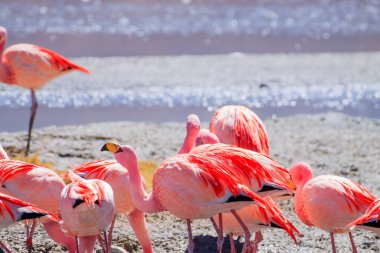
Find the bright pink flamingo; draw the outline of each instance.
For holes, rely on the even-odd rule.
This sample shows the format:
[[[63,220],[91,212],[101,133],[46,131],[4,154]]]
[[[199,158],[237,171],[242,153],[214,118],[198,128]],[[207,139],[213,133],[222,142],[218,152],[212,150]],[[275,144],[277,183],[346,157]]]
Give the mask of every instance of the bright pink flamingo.
[[[59,203],[61,193],[65,185],[60,176],[53,171],[43,167],[32,164],[19,161],[4,159],[0,159],[0,192],[17,198],[35,205],[42,209],[47,211],[55,215],[59,215]],[[42,219],[41,221],[43,224],[49,236],[56,242],[65,246],[69,252],[75,252],[75,239],[72,237],[66,237],[62,231],[61,231],[59,223],[53,220]],[[29,235],[29,225],[26,225],[27,233]],[[0,156],[4,157],[5,152],[1,152]],[[35,227],[34,221],[32,227]]]
[[[25,202],[5,194],[0,193],[0,227],[3,228],[7,227],[17,222],[40,218],[42,217],[46,217],[57,222],[61,220],[54,215],[36,207],[35,205]],[[27,237],[27,242],[28,252],[31,252],[31,245],[33,233],[34,227]],[[8,248],[4,243],[0,241],[0,247],[8,253],[12,252]]]
[[[257,115],[246,107],[230,105],[229,106],[225,106],[217,110],[212,117],[209,128],[211,132],[217,136],[220,142],[237,146],[243,148],[252,150],[260,153],[269,154],[269,142],[266,130],[263,124]]]
[[[313,172],[309,165],[305,163],[298,163],[291,167],[290,172],[292,178],[297,187],[296,194],[294,200],[294,205],[295,211],[300,220],[309,226],[315,226],[325,231],[329,232],[332,244],[332,251],[336,253],[334,238],[334,233],[349,233],[350,240],[353,248],[353,252],[357,252],[350,229],[353,227],[347,227],[348,224],[363,214],[370,205],[374,202],[375,198],[370,192],[360,185],[348,179],[332,175],[322,175],[313,178]]]
[[[134,232],[142,247],[144,253],[152,253],[153,251],[148,231],[146,225],[144,213],[137,209],[136,208],[134,203],[131,198],[131,188],[128,170],[122,166],[115,160],[109,160],[105,161],[101,161],[89,162],[79,166],[74,169],[75,174],[87,179],[99,179],[105,181],[110,185],[114,192],[115,208],[116,213],[120,215],[127,214],[128,220]],[[108,241],[112,243],[112,232],[115,219],[114,219],[110,228]],[[144,182],[144,178],[140,179]]]
[[[105,240],[105,252],[108,253],[110,248],[108,244],[106,230],[111,223],[115,213],[113,193],[111,186],[107,183],[101,180],[95,179],[87,180],[80,177],[70,170],[69,175],[71,183],[66,186],[62,192],[60,204],[60,209],[63,222],[62,225],[69,235],[75,236],[76,240],[77,253],[91,253],[94,249],[97,237],[103,232]]]
[[[26,149],[26,155],[28,155],[30,146],[31,135],[38,104],[36,99],[35,90],[41,87],[51,80],[73,70],[77,70],[86,73],[90,72],[86,69],[73,63],[62,56],[48,49],[36,45],[28,44],[18,44],[8,47],[5,51],[5,47],[7,39],[7,33],[5,27],[0,27],[0,82],[12,85],[17,85],[23,88],[30,89],[31,93],[31,99],[32,103],[31,108],[31,114],[29,124],[28,137]]]
[[[380,199],[377,199],[371,204],[364,214],[354,221],[347,225],[348,228],[350,228],[354,225],[356,229],[361,229],[370,231],[377,234],[378,235],[380,235],[380,223],[378,222],[380,218]]]
[[[138,209],[148,213],[153,213],[167,211],[179,218],[187,221],[189,238],[188,250],[192,253],[194,246],[192,239],[191,224],[191,220],[209,218],[216,214],[226,212],[232,212],[235,216],[241,226],[245,228],[245,234],[249,239],[250,233],[238,215],[235,210],[247,205],[255,203],[264,206],[268,204],[245,186],[244,183],[249,180],[246,175],[256,175],[261,178],[270,177],[261,167],[256,165],[259,163],[249,156],[228,156],[229,153],[221,151],[212,157],[202,152],[177,155],[162,162],[153,175],[153,186],[152,193],[148,194],[144,189],[137,163],[137,157],[133,148],[129,146],[122,146],[112,143],[107,143],[102,147],[102,151],[109,151],[114,154],[115,159],[129,171],[132,199]],[[245,252],[249,245],[249,240],[246,240],[243,251]],[[280,220],[278,225],[282,226],[284,222]],[[244,170],[240,169],[243,165]]]

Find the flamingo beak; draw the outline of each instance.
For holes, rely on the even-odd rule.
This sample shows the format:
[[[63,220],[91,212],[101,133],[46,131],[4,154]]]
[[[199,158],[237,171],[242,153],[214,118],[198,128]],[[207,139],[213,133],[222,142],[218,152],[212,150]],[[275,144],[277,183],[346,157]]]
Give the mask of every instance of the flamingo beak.
[[[106,145],[105,143],[101,149],[101,151],[108,151],[112,153],[113,154],[120,153],[118,152],[123,152],[119,144],[111,143],[106,143]]]

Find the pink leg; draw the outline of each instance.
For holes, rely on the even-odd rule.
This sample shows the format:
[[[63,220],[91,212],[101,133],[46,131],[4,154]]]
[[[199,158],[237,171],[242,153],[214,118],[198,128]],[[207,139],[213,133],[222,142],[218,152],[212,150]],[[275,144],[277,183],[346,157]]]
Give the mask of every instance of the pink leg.
[[[357,250],[354,242],[353,237],[351,232],[349,232],[349,236],[352,247],[352,249],[353,253],[357,253]]]
[[[32,226],[29,232],[29,225],[27,225],[27,233],[28,233],[26,242],[27,246],[28,253],[31,253],[32,251],[32,241],[33,235],[35,228],[36,224],[36,220],[34,219],[33,218]]]
[[[189,243],[188,244],[188,253],[193,253],[194,248],[194,244],[193,239],[191,227],[191,220],[187,219],[186,222],[187,222],[188,236]]]
[[[242,253],[243,253],[247,252],[250,246],[250,240],[251,234],[249,230],[245,224],[236,212],[235,210],[231,210],[231,212],[234,216],[243,229],[245,234],[245,241],[243,247]]]
[[[0,247],[7,253],[11,253],[11,252],[7,246],[1,241],[0,242]]]
[[[110,249],[110,245],[111,246],[108,241],[107,234],[107,232],[105,231],[103,231],[105,244],[105,253],[109,253]]]
[[[231,234],[230,232],[229,237],[230,241],[231,253],[236,253],[235,242],[233,236],[232,232]]]
[[[99,234],[97,237],[98,240],[103,252],[106,252],[105,244],[104,244],[102,236]]]
[[[332,252],[335,253],[336,253],[336,250],[334,237],[333,233],[330,233],[330,237],[332,245]]]
[[[32,130],[34,123],[35,116],[38,108],[38,104],[36,99],[35,92],[32,88],[31,90],[31,99],[32,103],[31,108],[31,112],[29,124],[28,135],[27,145],[26,147],[25,156],[28,156],[30,147],[30,143],[31,139]]]
[[[128,215],[128,219],[131,226],[139,242],[142,247],[144,253],[153,253],[153,248],[152,250],[151,242],[147,228],[145,218],[145,213],[137,209],[135,209],[129,214]]]
[[[75,236],[75,241],[76,249],[76,253],[80,253],[79,248],[79,241],[78,236]]]
[[[50,221],[43,224],[47,233],[49,237],[57,243],[65,246],[67,249],[69,253],[75,253],[76,251],[76,241],[74,237],[69,237],[64,234],[60,227],[59,223],[54,221]]]
[[[254,245],[253,252],[254,253],[256,253],[257,252],[259,243],[263,241],[263,236],[261,232],[262,231],[259,231],[255,233]]]
[[[116,214],[115,214],[112,221],[109,231],[108,241],[111,246],[112,244],[112,235],[114,227],[114,226],[116,219]]]
[[[217,225],[213,217],[210,218],[211,221],[216,231],[218,236],[217,245],[217,252],[220,253],[222,252],[222,248],[224,240],[223,233],[222,215],[223,214],[220,214],[218,215],[219,219],[219,228]]]

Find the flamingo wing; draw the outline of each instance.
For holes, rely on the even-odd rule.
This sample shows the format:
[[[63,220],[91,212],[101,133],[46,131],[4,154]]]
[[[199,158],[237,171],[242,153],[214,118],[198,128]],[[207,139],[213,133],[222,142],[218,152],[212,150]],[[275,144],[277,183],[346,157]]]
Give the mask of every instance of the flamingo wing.
[[[76,174],[84,178],[89,179],[94,178],[98,179],[105,180],[110,176],[115,173],[119,173],[123,172],[125,173],[126,171],[117,161],[113,160],[99,160],[97,161],[93,161],[85,163],[77,167],[73,170]]]
[[[14,160],[0,160],[0,183],[3,185],[8,180],[14,176],[20,174],[25,173],[36,168],[41,168],[40,166],[20,161]]]

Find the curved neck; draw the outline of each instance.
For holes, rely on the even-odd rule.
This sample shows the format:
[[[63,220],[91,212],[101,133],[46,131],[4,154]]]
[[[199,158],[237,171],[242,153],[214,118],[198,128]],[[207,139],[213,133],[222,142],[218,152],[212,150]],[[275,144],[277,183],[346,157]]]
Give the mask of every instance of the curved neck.
[[[195,142],[196,142],[196,138],[199,131],[198,131],[192,130],[194,131],[188,131],[185,138],[182,146],[178,153],[179,154],[184,154],[189,153],[194,146]]]
[[[137,158],[135,154],[131,155],[122,155],[116,159],[120,164],[128,170],[129,176],[130,186],[132,199],[135,204],[137,209],[147,213],[155,213],[159,212],[164,211],[159,201],[155,197],[153,193],[149,194],[146,191],[143,184],[137,162]]]
[[[12,83],[11,80],[10,76],[10,72],[7,65],[4,63],[3,58],[3,53],[5,49],[6,41],[7,40],[5,37],[2,43],[0,43],[0,82],[7,83]]]

